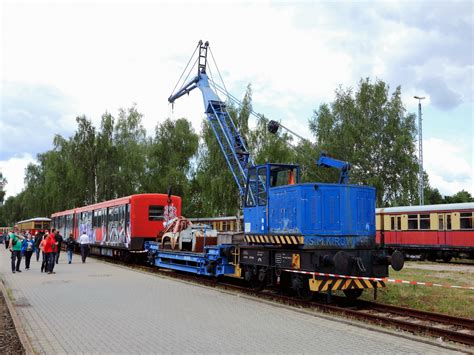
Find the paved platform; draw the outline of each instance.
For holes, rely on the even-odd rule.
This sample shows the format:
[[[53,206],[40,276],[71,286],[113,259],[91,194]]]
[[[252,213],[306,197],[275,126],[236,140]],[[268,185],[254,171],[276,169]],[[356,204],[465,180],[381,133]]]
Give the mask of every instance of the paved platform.
[[[48,275],[40,272],[40,264],[32,259],[32,270],[11,274],[9,254],[0,244],[0,276],[12,293],[16,309],[34,350],[40,353],[183,353],[357,353],[450,353],[447,349],[408,339],[302,313],[283,307],[275,306],[213,289],[161,277],[90,259],[83,265],[78,255],[74,256],[73,265],[66,264],[64,252],[54,275]]]

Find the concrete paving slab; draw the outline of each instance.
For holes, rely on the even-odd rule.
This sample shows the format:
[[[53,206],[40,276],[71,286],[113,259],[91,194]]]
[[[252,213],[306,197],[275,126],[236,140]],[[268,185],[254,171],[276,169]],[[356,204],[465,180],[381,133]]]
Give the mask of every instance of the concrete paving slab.
[[[4,281],[6,287],[12,290],[15,307],[34,350],[39,353],[97,354],[108,353],[260,353],[397,353],[451,353],[448,349],[394,335],[379,332],[329,319],[325,319],[281,307],[213,289],[136,271],[91,259],[83,265],[76,254],[72,264],[66,264],[64,252],[52,276],[40,272],[40,264],[32,259],[32,270],[11,274],[9,254],[4,248],[0,248],[0,276]]]

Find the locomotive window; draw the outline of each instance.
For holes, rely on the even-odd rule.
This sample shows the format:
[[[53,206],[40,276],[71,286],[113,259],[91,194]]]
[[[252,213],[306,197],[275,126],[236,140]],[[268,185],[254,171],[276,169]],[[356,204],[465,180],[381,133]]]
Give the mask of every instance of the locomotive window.
[[[245,203],[246,207],[254,207],[256,204],[255,198],[257,194],[256,178],[256,170],[255,168],[251,168],[248,172],[248,183],[246,191],[246,199]]]
[[[149,206],[149,221],[159,221],[163,220],[164,216],[164,206]]]
[[[418,215],[414,214],[416,215],[408,215],[408,229],[413,230],[413,229],[417,230],[418,228]]]
[[[258,205],[261,206],[265,206],[267,202],[266,180],[266,168],[259,168],[258,171]]]
[[[471,212],[462,212],[460,215],[460,228],[463,229],[473,229],[473,217]]]
[[[428,214],[424,214],[420,215],[420,229],[425,230],[429,230],[430,228],[430,215]]]
[[[282,166],[272,166],[270,169],[270,187],[275,187],[279,186],[290,185],[298,183],[297,168],[293,168]]]

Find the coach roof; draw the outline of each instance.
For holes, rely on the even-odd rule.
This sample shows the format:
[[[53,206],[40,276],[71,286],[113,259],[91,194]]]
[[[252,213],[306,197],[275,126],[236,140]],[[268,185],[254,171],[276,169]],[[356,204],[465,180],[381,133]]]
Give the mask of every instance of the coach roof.
[[[431,205],[415,206],[402,206],[396,207],[380,208],[376,209],[376,213],[389,213],[418,212],[429,212],[434,211],[469,210],[474,210],[474,202],[468,202],[466,203],[440,204]]]

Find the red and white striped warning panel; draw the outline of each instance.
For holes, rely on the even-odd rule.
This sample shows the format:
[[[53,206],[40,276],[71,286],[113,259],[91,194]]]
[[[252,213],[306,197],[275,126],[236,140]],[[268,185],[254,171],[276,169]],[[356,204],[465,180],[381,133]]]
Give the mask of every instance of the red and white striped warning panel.
[[[365,277],[344,275],[334,274],[315,272],[302,271],[298,270],[293,270],[285,269],[284,271],[309,275],[336,278],[351,279],[360,280],[379,281],[396,283],[425,286],[449,288],[462,289],[474,290],[474,286],[463,286],[447,285],[430,282],[424,282],[401,280],[397,279],[383,278]]]

